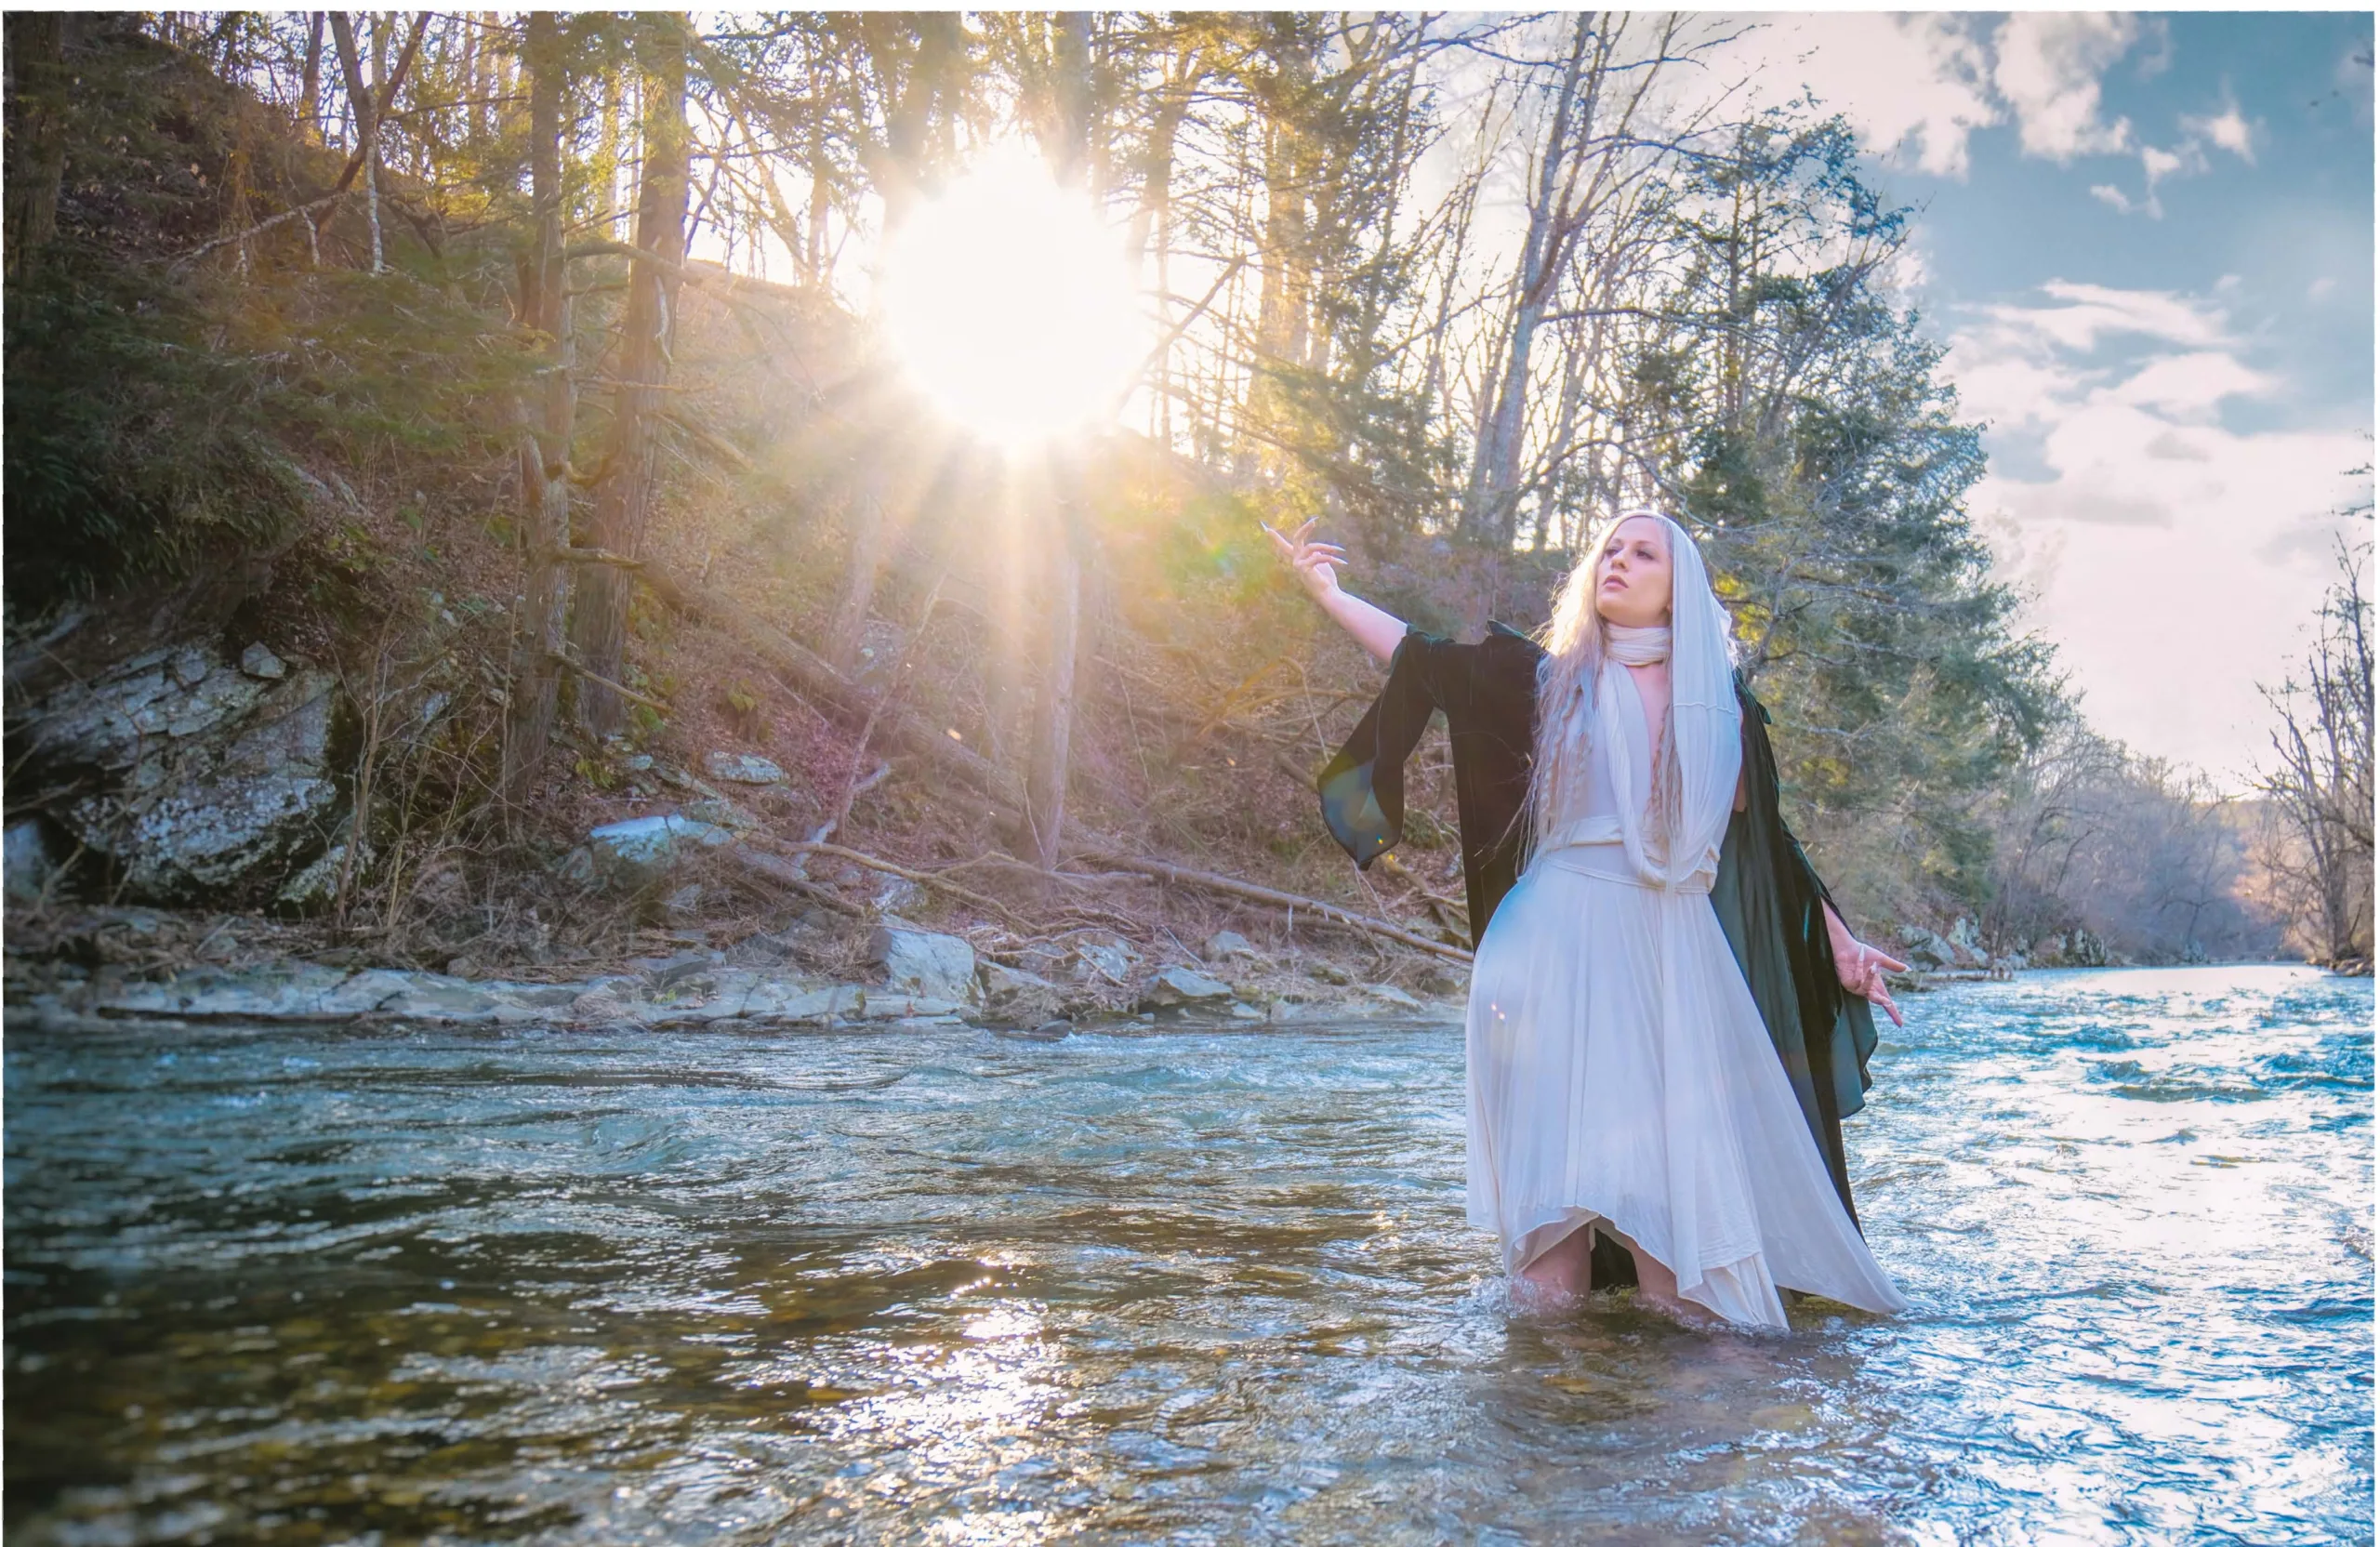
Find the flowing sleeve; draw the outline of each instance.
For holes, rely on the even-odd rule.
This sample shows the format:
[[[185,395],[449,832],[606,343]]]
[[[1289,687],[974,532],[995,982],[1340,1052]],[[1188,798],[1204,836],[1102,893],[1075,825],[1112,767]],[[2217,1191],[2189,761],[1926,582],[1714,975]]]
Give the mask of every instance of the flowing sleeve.
[[[1780,813],[1778,770],[1766,731],[1770,716],[1740,682],[1746,806],[1731,819],[1711,897],[1837,1190],[1856,1223],[1840,1131],[1841,1119],[1860,1110],[1872,1081],[1867,1066],[1879,1040],[1868,1001],[1846,992],[1840,984],[1821,907],[1831,898]]]
[[[1491,624],[1487,638],[1475,644],[1456,642],[1415,629],[1408,632],[1391,659],[1388,682],[1317,780],[1323,815],[1331,836],[1364,868],[1401,840],[1404,814],[1404,765],[1436,712],[1445,714],[1452,747],[1469,920],[1475,946],[1495,906],[1516,877],[1520,846],[1519,815],[1526,796],[1540,649],[1531,640],[1500,624]]]

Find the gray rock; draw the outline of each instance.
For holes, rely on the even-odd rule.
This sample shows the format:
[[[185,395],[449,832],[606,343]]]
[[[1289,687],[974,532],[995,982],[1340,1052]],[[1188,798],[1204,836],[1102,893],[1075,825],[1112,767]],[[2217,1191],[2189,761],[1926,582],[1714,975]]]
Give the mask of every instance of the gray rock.
[[[1374,998],[1395,1006],[1407,1009],[1421,1009],[1421,1001],[1408,992],[1393,985],[1375,984],[1365,985],[1364,992]]]
[[[691,919],[698,915],[705,890],[699,883],[690,883],[664,898],[663,907],[666,913],[678,919]]]
[[[588,835],[588,850],[592,877],[605,885],[623,890],[641,890],[661,884],[684,854],[731,842],[734,835],[729,829],[674,813],[631,819],[593,828]]]
[[[1897,938],[1904,948],[1903,955],[1912,966],[1936,971],[1952,964],[1957,959],[1957,948],[1942,936],[1921,926],[1908,925],[1897,931]]]
[[[305,914],[318,913],[337,903],[343,875],[351,887],[363,879],[377,855],[372,844],[356,837],[354,813],[350,810],[340,816],[333,831],[331,844],[319,856],[291,876],[276,892],[275,903],[284,910]],[[351,864],[349,857],[350,847],[355,851]]]
[[[1102,944],[1096,943],[1078,945],[1075,952],[1078,981],[1101,981],[1118,986],[1123,985],[1130,976],[1136,957],[1130,947],[1119,942]]]
[[[1311,976],[1322,982],[1339,985],[1345,985],[1353,982],[1352,974],[1329,962],[1317,961],[1309,964],[1306,970]]]
[[[859,1017],[868,998],[865,990],[852,985],[832,985],[794,991],[769,998],[758,989],[747,999],[746,1016],[751,1019],[787,1024],[825,1023]]]
[[[1246,938],[1235,932],[1221,931],[1210,937],[1204,947],[1204,958],[1210,962],[1218,962],[1236,958],[1256,959],[1259,954]]]
[[[322,673],[301,673],[271,692],[247,700],[235,730],[226,723],[225,699],[197,704],[166,729],[168,737],[222,732],[199,744],[144,758],[135,768],[127,789],[87,797],[70,805],[60,814],[84,844],[117,861],[129,893],[147,898],[178,902],[284,879],[294,862],[324,846],[341,800],[329,758],[336,704],[333,680]]]
[[[1432,965],[1423,970],[1418,985],[1422,992],[1439,998],[1461,997],[1467,994],[1469,984],[1468,974],[1448,965]]]
[[[275,901],[283,906],[302,913],[314,913],[336,904],[342,875],[360,876],[371,858],[368,848],[358,851],[352,871],[349,867],[350,843],[344,840],[333,843],[323,854],[292,876],[277,892]]]
[[[581,993],[568,1006],[570,1019],[588,1023],[615,1022],[628,1019],[630,1012],[628,1002],[616,994],[600,988]]]
[[[733,754],[715,750],[706,754],[705,768],[711,777],[733,783],[750,785],[772,785],[785,783],[787,775],[781,767],[769,759],[752,754]]]
[[[1235,1003],[1230,1010],[1230,1015],[1235,1021],[1260,1022],[1266,1020],[1265,1012],[1254,1006],[1243,1003]]]
[[[886,970],[888,986],[895,991],[946,1001],[965,1002],[974,998],[976,962],[972,945],[958,937],[923,931],[893,919],[871,932],[868,961]]]
[[[483,989],[503,999],[531,1010],[550,1010],[567,1008],[579,995],[582,987],[575,984],[542,984],[509,982],[488,982],[479,985]]]
[[[599,879],[592,849],[585,845],[579,845],[567,852],[553,866],[554,874],[564,881],[579,887],[593,887]]]
[[[1036,974],[989,960],[978,961],[977,974],[982,1004],[1003,1022],[1019,1025],[1055,1017],[1065,1002],[1065,992],[1057,985]]]
[[[501,1001],[495,996],[469,984],[451,982],[424,982],[409,985],[375,1007],[379,1013],[453,1024],[483,1023],[497,1019]]]
[[[238,721],[274,689],[231,673],[203,670],[205,656],[192,648],[173,654],[178,671],[168,672],[163,652],[141,656],[86,683],[71,685],[53,695],[29,717],[24,750],[39,763],[72,765],[123,774],[159,751],[155,738],[187,739]]]
[[[640,964],[656,987],[666,987],[723,964],[725,959],[721,952],[688,952],[652,962]]]
[[[872,992],[862,995],[856,1017],[867,1021],[926,1024],[954,1024],[960,1019],[963,1007],[960,1003],[930,996],[897,993]]]
[[[85,792],[51,812],[72,837],[114,863],[127,897],[185,904],[218,893],[267,896],[334,839],[333,824],[342,799],[330,752],[342,703],[328,674],[281,668],[264,679],[231,669],[212,646],[194,643],[143,654],[92,680],[59,690],[21,721],[28,787],[72,783]]]
[[[287,665],[263,642],[258,641],[247,646],[240,657],[239,666],[242,672],[251,678],[266,681],[280,681],[287,675]]]
[[[5,889],[7,895],[22,900],[36,900],[54,873],[57,862],[46,829],[40,820],[29,817],[7,825],[0,839],[0,854],[5,860]]]
[[[1185,967],[1169,966],[1155,972],[1142,990],[1141,1003],[1144,1007],[1170,1008],[1189,1004],[1228,1000],[1234,997],[1229,985]]]
[[[758,818],[723,798],[711,797],[688,801],[683,809],[683,814],[694,820],[736,831],[751,831],[762,826]]]

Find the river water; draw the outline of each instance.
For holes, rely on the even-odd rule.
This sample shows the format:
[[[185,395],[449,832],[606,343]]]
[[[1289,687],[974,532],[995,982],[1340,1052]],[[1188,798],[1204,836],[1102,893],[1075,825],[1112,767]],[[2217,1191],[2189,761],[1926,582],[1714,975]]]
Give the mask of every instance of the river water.
[[[1845,1125],[1868,1238],[1913,1306],[1886,1319],[1804,1302],[1786,1338],[1688,1332],[1635,1310],[1624,1292],[1567,1317],[1515,1317],[1462,1207],[1462,1058],[1459,1028],[1137,1029],[1038,1042],[970,1029],[758,1036],[277,1029],[7,1036],[7,1515],[10,1542],[798,1541],[2332,1542],[2373,1540],[2372,986],[2294,968],[2034,973],[1924,995],[1878,1055],[1870,1109]]]

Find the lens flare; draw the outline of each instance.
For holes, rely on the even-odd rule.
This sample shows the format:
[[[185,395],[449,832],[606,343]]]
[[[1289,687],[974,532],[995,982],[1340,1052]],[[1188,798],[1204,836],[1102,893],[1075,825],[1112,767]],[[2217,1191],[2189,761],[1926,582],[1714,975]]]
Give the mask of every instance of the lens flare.
[[[1012,445],[1041,441],[1110,417],[1149,343],[1117,243],[1087,197],[1060,188],[1038,157],[1017,146],[990,156],[943,193],[914,210],[892,237],[881,276],[883,298],[879,312],[891,348],[909,379],[945,415],[979,435]]]

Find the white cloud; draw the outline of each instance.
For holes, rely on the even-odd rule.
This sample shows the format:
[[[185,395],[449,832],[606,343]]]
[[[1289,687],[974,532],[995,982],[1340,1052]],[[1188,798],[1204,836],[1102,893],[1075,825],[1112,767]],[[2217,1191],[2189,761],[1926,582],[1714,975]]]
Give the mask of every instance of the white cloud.
[[[2166,291],[2136,290],[2054,279],[2039,288],[2056,305],[1993,305],[1978,310],[1996,325],[1998,337],[2036,350],[2046,344],[2082,352],[2093,350],[2108,336],[2135,335],[2194,348],[2219,346],[2230,339],[2226,315],[2214,301]]]
[[[1992,84],[2016,117],[2021,143],[2027,152],[2066,164],[2082,154],[2122,152],[2132,145],[2129,120],[2101,121],[2101,77],[2141,35],[2138,19],[2127,13],[2100,14],[2023,12],[2010,15],[1998,29]]]
[[[1972,129],[2002,122],[2006,113],[1990,90],[1989,48],[1969,19],[1952,14],[1897,15],[1876,12],[1830,12],[1765,18],[1734,46],[1735,63],[1752,74],[1755,97],[1765,103],[1790,99],[1806,87],[1829,110],[1844,112],[1868,149],[1937,176],[1963,178],[1967,170],[1967,139]]]
[[[1764,17],[1750,23],[1723,57],[1750,83],[1756,102],[1785,102],[1806,89],[1827,109],[1845,114],[1867,149],[1890,162],[1950,178],[1966,176],[1970,136],[1978,129],[2014,120],[2024,153],[2064,163],[2087,154],[2132,153],[2138,149],[2129,120],[2105,121],[2101,78],[2138,45],[2171,51],[2168,32],[2160,20],[2128,14],[2016,13],[1991,27],[1989,19],[1967,13],[1829,12]],[[2145,202],[2125,197],[2118,208],[2149,210],[2166,164],[2149,160],[2150,186]],[[2207,137],[2234,130],[2219,114],[2207,120]],[[2161,67],[2153,52],[2141,60],[2145,73]]]
[[[2202,116],[2183,116],[2181,126],[2193,138],[2230,152],[2250,165],[2254,165],[2254,138],[2252,126],[2243,117],[2236,101],[2228,93],[2222,112]]]
[[[2146,752],[2184,760],[2235,780],[2261,747],[2265,718],[2255,683],[2275,680],[2289,662],[2325,583],[2331,515],[2356,487],[2346,472],[2369,458],[2364,435],[2349,430],[2231,430],[2221,418],[2226,404],[2276,395],[2284,383],[2242,359],[2242,343],[2221,300],[2212,297],[2056,283],[2029,303],[1972,309],[1945,364],[1968,411],[1987,418],[1997,462],[2029,464],[2021,476],[1995,469],[1970,501],[2009,577],[2031,593],[2026,620],[2056,641],[2096,726]]]
[[[2143,143],[2138,148],[2146,187],[2145,194],[2135,201],[2110,185],[2096,185],[2091,192],[2123,213],[2143,213],[2153,218],[2162,218],[2163,212],[2158,186],[2170,178],[2202,174],[2211,169],[2207,148],[2209,142],[2254,165],[2251,129],[2235,104],[2228,102],[2222,113],[2203,116],[2182,115],[2180,122],[2186,137],[2172,150]]]

